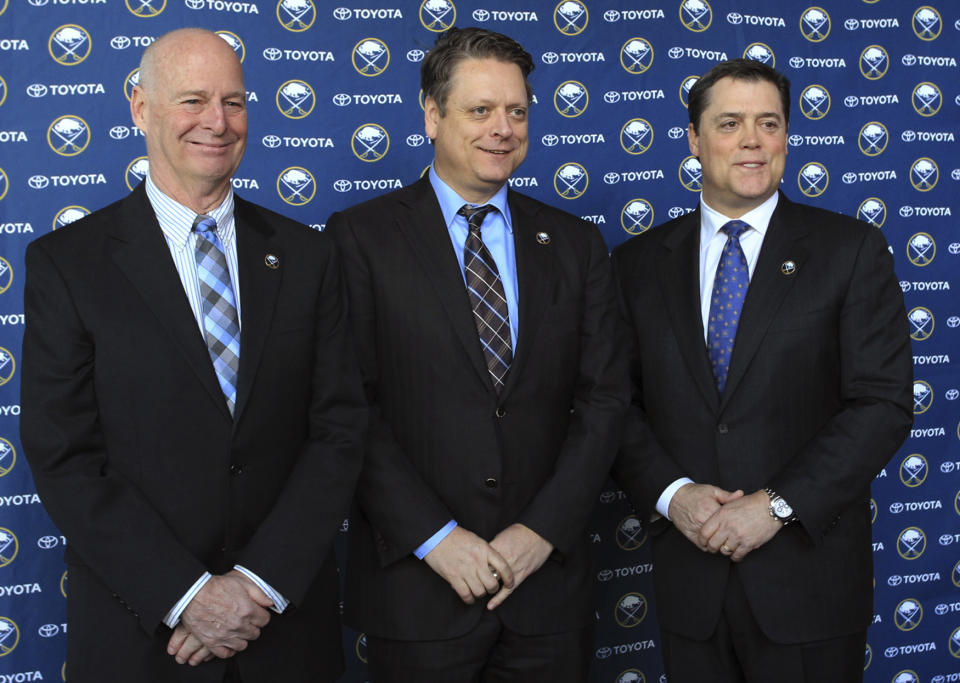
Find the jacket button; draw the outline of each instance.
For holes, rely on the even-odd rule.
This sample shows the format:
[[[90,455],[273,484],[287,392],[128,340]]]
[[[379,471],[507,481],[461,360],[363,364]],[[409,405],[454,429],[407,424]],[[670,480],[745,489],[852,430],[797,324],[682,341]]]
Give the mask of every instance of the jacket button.
[[[721,434],[727,434],[729,430],[727,424],[725,423],[720,423],[717,427],[717,431]]]
[[[242,474],[244,470],[242,465],[238,463],[234,463],[230,465],[229,470],[230,474],[235,475],[233,476],[238,476]]]
[[[497,407],[496,411],[495,412],[495,416],[498,418],[503,418],[506,414],[506,410],[502,407]]]
[[[492,477],[487,477],[484,482],[486,487],[491,488],[496,488],[498,484],[497,479]]]

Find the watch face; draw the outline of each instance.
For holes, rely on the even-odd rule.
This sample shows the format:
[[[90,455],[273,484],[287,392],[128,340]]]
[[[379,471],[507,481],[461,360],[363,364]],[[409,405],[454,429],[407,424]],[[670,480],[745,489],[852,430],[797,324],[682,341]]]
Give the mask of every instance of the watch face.
[[[774,504],[774,513],[780,518],[784,519],[790,517],[793,511],[790,505],[784,499],[779,499]]]

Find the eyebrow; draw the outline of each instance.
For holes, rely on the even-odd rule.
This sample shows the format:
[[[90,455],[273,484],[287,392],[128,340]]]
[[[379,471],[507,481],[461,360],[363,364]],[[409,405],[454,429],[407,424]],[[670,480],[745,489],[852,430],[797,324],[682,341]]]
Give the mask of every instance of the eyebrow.
[[[711,118],[715,120],[727,117],[741,119],[745,118],[746,114],[743,112],[721,112]],[[781,113],[774,111],[762,112],[756,115],[755,118],[775,118],[779,120],[783,120],[783,116]]]

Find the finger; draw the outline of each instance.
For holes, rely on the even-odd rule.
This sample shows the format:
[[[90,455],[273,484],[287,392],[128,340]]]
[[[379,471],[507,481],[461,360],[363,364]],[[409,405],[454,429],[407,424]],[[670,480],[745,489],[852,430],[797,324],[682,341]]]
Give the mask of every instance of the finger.
[[[187,663],[194,654],[199,650],[204,649],[203,645],[196,637],[190,636],[183,643],[176,653],[175,658],[178,664],[182,664]]]
[[[175,655],[188,637],[190,635],[188,631],[179,626],[173,632],[168,642],[167,649],[168,654]]]
[[[250,616],[249,623],[260,628],[261,628],[267,625],[270,621],[271,617],[269,612],[265,609],[259,608]]]
[[[501,586],[500,581],[499,572],[492,567],[488,567],[488,571],[484,572],[480,570],[481,579],[487,593],[491,595],[499,591]]]
[[[513,569],[503,556],[499,553],[491,549],[487,559],[490,566],[498,572],[499,579],[503,586],[512,589],[515,584],[515,579]]]
[[[505,586],[491,598],[487,605],[487,610],[494,610],[507,599],[512,592],[512,589]]]
[[[463,602],[469,605],[475,603],[475,598],[470,588],[464,579],[458,579],[455,584],[453,582],[451,585]]]
[[[204,646],[197,640],[197,648],[186,660],[190,666],[196,666],[203,662],[210,654],[209,649]],[[181,650],[181,654],[183,654]]]

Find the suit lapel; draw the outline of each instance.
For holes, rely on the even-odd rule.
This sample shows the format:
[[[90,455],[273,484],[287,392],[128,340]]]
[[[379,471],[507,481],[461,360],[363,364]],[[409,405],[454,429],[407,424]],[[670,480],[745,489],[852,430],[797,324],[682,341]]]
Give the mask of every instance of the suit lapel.
[[[791,202],[781,194],[767,231],[744,304],[732,354],[728,376],[721,408],[735,391],[765,335],[768,328],[797,277],[801,276],[809,251],[801,242],[807,232],[806,227],[793,221],[794,210]],[[780,269],[788,261],[793,261],[795,270],[792,274],[786,274]]]
[[[119,206],[117,220],[112,229],[112,258],[144,302],[144,306],[155,315],[171,338],[176,352],[181,353],[210,396],[229,418],[229,413],[206,346],[170,255],[168,247],[142,184]]]
[[[502,394],[508,394],[521,376],[543,314],[550,303],[550,295],[554,282],[555,259],[552,242],[542,244],[537,237],[538,232],[545,229],[549,233],[551,225],[538,225],[536,215],[538,206],[527,201],[521,196],[511,191],[508,194],[514,240],[519,308],[519,323],[516,349]]]
[[[470,362],[481,380],[494,391],[480,344],[470,302],[466,291],[464,278],[457,261],[438,201],[426,176],[410,188],[410,192],[403,198],[395,222],[414,252],[424,274],[431,283],[444,311]]]
[[[239,420],[248,400],[261,359],[266,339],[270,331],[285,264],[285,256],[281,246],[277,241],[273,229],[259,217],[252,205],[235,196],[235,219],[240,290],[241,322],[241,346],[235,419]],[[273,255],[279,264],[276,268],[267,267],[266,260],[267,255]]]
[[[705,344],[700,302],[699,271],[700,229],[700,213],[699,209],[684,217],[682,224],[663,239],[663,256],[657,260],[658,282],[680,351],[697,386],[707,403],[714,409],[719,405],[719,399]]]

